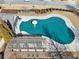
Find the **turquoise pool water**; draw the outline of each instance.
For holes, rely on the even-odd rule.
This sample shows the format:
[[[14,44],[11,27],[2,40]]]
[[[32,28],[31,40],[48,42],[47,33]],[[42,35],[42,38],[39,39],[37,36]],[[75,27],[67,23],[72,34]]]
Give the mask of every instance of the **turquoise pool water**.
[[[58,17],[50,17],[50,18],[43,20],[45,19],[41,20],[43,19],[39,20],[41,19],[36,19],[38,23],[37,24],[35,28],[32,23],[32,21],[35,19],[30,19],[29,21],[25,22],[21,22],[20,27],[19,26],[20,31],[24,31],[30,33],[30,35],[38,35],[43,36],[41,35],[46,36],[55,41],[62,44],[68,44],[72,42],[74,40],[75,36],[72,30],[68,27],[67,26],[65,22],[62,18]]]

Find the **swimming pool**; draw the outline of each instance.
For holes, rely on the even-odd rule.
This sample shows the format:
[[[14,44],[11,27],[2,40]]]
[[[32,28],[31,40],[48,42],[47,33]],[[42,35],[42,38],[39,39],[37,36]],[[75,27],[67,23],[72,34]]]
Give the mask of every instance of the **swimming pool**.
[[[46,19],[34,19],[34,18],[27,21],[23,21],[21,22],[19,27],[20,31],[23,31],[29,33],[31,35],[35,35],[46,36],[55,41],[62,44],[68,44],[72,42],[74,40],[75,36],[73,32],[67,25],[63,19],[59,17],[50,17]],[[32,23],[33,20],[36,20],[37,21],[37,25],[36,23],[35,28]]]

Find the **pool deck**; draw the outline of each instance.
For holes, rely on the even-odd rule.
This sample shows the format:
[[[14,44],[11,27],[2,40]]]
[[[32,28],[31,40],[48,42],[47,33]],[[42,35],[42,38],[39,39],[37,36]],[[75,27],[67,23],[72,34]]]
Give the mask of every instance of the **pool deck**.
[[[26,18],[30,16],[44,16],[50,14],[58,14],[63,15],[70,19],[70,20],[74,26],[78,29],[79,29],[79,19],[78,21],[79,17],[79,16],[71,12],[61,11],[54,10],[54,11],[42,14],[29,13],[25,14],[24,15],[23,17],[27,17]],[[78,57],[79,59],[79,51],[75,52],[72,51],[71,53],[72,53],[74,57]],[[23,14],[16,14],[22,16]],[[73,45],[72,47],[74,47]]]

